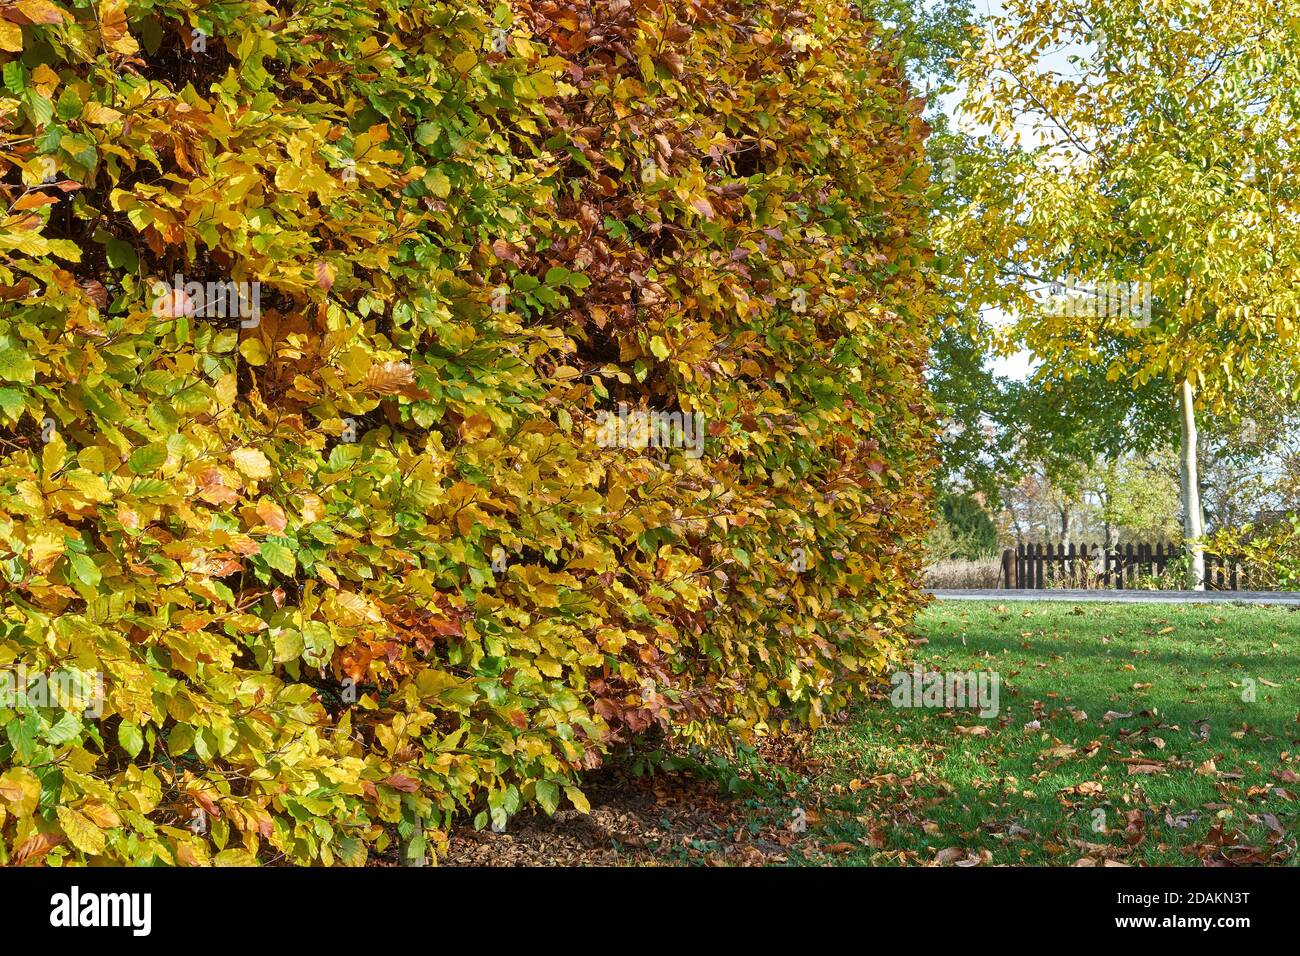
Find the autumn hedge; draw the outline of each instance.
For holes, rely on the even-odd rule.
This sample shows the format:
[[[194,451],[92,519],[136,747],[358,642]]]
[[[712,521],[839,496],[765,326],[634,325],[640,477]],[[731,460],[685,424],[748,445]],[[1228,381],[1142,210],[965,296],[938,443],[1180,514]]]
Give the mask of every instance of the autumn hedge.
[[[824,718],[890,665],[913,612],[931,447],[924,384],[923,126],[882,32],[846,2],[324,2],[17,0],[0,8],[0,156],[6,212],[0,226],[0,661],[10,691],[0,707],[0,852],[7,862],[362,863],[373,853],[438,851],[454,818],[502,826],[525,806],[585,808],[579,773],[650,732],[712,747]],[[680,416],[648,446],[634,425],[648,411]],[[214,311],[212,289],[242,293]]]

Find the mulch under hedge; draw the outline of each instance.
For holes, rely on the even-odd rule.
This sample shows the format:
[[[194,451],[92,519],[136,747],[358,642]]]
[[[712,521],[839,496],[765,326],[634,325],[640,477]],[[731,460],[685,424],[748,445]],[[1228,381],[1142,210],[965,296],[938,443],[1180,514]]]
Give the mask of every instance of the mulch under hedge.
[[[715,865],[759,866],[785,863],[791,848],[810,839],[811,833],[795,833],[781,793],[769,779],[737,794],[728,793],[719,779],[685,770],[657,771],[652,775],[634,775],[625,763],[611,763],[584,776],[583,789],[591,804],[590,815],[563,809],[550,818],[539,812],[524,812],[513,819],[507,832],[495,833],[464,824],[451,832],[448,856],[439,862],[445,866],[532,866]],[[765,762],[803,775],[816,769],[806,761],[801,737],[765,742],[759,752]]]

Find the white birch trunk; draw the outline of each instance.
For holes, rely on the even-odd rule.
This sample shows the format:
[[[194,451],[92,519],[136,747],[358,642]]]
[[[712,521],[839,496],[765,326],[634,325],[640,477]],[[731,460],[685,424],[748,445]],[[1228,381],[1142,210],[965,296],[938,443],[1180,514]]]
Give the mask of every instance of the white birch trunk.
[[[1197,453],[1197,435],[1194,405],[1194,392],[1190,381],[1184,380],[1180,389],[1181,442],[1179,459],[1181,490],[1183,502],[1184,534],[1191,559],[1190,584],[1196,590],[1204,590],[1205,560],[1202,544],[1203,528],[1203,517],[1199,491],[1199,473]]]

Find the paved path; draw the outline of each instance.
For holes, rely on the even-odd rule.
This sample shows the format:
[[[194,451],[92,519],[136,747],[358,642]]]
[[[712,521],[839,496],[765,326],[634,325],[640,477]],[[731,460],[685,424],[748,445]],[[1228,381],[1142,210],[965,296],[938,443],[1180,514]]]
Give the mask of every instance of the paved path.
[[[1020,601],[1046,601],[1187,604],[1202,603],[1300,605],[1300,592],[1259,592],[1239,591],[1235,592],[1159,591],[1126,590],[1010,589],[956,590],[926,589],[928,593],[941,600]]]

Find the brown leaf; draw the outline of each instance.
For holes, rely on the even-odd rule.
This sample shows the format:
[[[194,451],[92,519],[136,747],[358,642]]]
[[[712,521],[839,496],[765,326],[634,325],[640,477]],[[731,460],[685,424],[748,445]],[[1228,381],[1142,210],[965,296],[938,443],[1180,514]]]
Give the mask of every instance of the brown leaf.
[[[486,415],[475,413],[466,418],[460,425],[460,434],[463,440],[471,443],[480,441],[488,436],[492,430],[492,422]]]
[[[707,198],[703,197],[699,197],[691,201],[691,208],[705,219],[713,219],[716,215],[714,208]]]
[[[122,824],[116,811],[104,804],[97,802],[91,802],[79,808],[83,814],[102,829],[109,829],[118,827]]]
[[[1069,787],[1062,788],[1059,792],[1064,793],[1070,793],[1082,796],[1092,796],[1104,794],[1104,787],[1100,783],[1093,781],[1086,781],[1079,784]]]
[[[255,509],[262,522],[276,534],[282,533],[287,528],[287,518],[283,509],[277,504],[268,500],[261,500]]]
[[[318,261],[315,265],[315,276],[318,287],[327,292],[331,289],[335,281],[336,275],[335,267],[330,263],[323,261]]]
[[[64,842],[66,838],[61,834],[37,833],[25,840],[15,848],[11,861],[13,865],[22,865],[33,860],[37,859]]]
[[[363,385],[364,391],[383,396],[400,395],[410,398],[427,398],[429,394],[415,385],[414,370],[407,362],[385,362],[372,365],[367,372]]]

